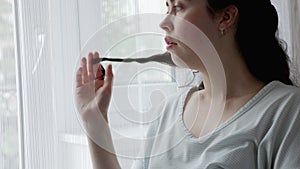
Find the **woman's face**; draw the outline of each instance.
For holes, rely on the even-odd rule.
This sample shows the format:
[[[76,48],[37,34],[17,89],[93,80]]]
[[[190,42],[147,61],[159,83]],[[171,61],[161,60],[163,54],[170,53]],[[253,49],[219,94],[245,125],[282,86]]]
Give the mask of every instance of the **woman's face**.
[[[214,44],[214,41],[218,38],[219,34],[218,24],[216,19],[210,14],[207,8],[206,0],[167,0],[168,16],[161,22],[160,27],[166,32],[166,36],[165,40],[167,44],[167,50],[172,54],[172,58],[175,64],[181,67],[186,67],[197,70],[203,70],[203,65],[201,61],[200,56],[198,56],[190,49],[189,45],[185,44],[180,39],[176,39],[173,37],[186,37],[185,35],[192,32],[188,32],[188,26],[191,25],[195,26],[205,34],[210,41]],[[185,24],[179,21],[177,23],[176,18],[189,22],[191,24]],[[206,45],[205,43],[201,45]]]

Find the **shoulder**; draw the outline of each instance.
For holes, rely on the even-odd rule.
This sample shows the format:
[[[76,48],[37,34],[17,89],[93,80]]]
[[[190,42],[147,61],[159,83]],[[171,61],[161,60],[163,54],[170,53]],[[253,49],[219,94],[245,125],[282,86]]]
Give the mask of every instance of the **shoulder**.
[[[300,90],[298,87],[284,84],[278,81],[273,81],[275,82],[272,82],[273,87],[270,87],[270,90],[266,96],[262,98],[262,102],[264,103],[266,107],[271,107],[275,110],[272,111],[282,114],[284,112],[286,115],[291,114],[295,115],[300,114]]]
[[[252,119],[254,123],[258,122],[258,125],[261,130],[269,131],[273,133],[280,133],[289,130],[291,126],[295,127],[300,127],[300,92],[299,88],[294,86],[286,85],[278,81],[273,81],[265,86],[250,102],[252,103],[247,106],[246,110],[249,110],[245,114],[243,119],[246,120]]]
[[[274,91],[277,91],[279,93],[291,95],[298,96],[299,98],[300,94],[300,88],[295,86],[289,85],[287,85],[283,83],[278,81],[275,81],[273,82],[275,87],[274,86]]]
[[[276,82],[276,84],[270,93],[269,99],[273,101],[273,109],[271,109],[274,114],[272,120],[272,125],[270,125],[270,130],[273,134],[268,133],[265,137],[270,136],[270,142],[273,142],[274,146],[274,150],[273,150],[276,155],[276,159],[279,159],[274,162],[274,168],[293,168],[300,165],[299,161],[300,157],[298,156],[300,149],[299,143],[300,135],[299,129],[300,127],[300,89],[294,86],[286,85],[280,82]]]
[[[274,97],[280,106],[282,108],[283,108],[289,112],[295,114],[300,114],[300,88],[296,87],[297,86],[286,85],[280,82],[278,82],[274,89],[273,94],[272,92],[272,97]]]
[[[300,127],[300,89],[297,87],[289,85],[286,85],[278,81],[275,81],[270,89],[270,91],[261,99],[259,108],[262,112],[266,112],[263,114],[266,114],[271,117],[272,121],[272,126],[277,126],[278,131],[283,132],[285,129],[288,130],[293,126],[293,129],[295,126]]]
[[[297,88],[299,87],[284,84],[278,81],[271,82],[269,89],[270,87],[268,94],[262,99],[265,99],[271,103],[274,102],[278,104],[283,104],[281,105],[288,104],[293,104],[298,103],[296,104],[300,106],[299,101],[300,103],[300,88]]]

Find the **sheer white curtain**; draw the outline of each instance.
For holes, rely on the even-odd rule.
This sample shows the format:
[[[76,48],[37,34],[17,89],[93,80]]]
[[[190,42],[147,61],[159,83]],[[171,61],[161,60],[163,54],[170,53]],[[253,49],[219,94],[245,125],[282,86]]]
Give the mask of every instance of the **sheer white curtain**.
[[[0,0],[0,169],[17,169],[19,165],[18,162],[19,151],[18,150],[18,125],[17,96],[15,62],[15,53],[14,28],[13,1],[9,0]]]
[[[292,78],[296,85],[300,86],[300,39],[299,41],[300,33],[300,4],[298,0],[290,0],[286,1],[278,0],[272,0],[272,1],[276,8],[279,14],[279,35],[287,44],[288,55],[289,55],[292,62],[291,65],[291,70]]]
[[[34,169],[41,168],[48,169],[73,168],[91,168],[90,159],[85,135],[77,118],[73,103],[73,85],[76,65],[80,58],[80,54],[91,36],[98,30],[107,27],[110,23],[123,17],[146,12],[162,13],[164,3],[160,1],[152,2],[133,0],[121,0],[117,1],[105,0],[53,0],[49,1],[39,0],[15,1],[19,48],[18,53],[18,65],[20,85],[20,99],[22,107],[20,111],[21,124],[20,128],[22,139],[21,156],[22,168]],[[118,103],[110,106],[110,126],[122,134],[134,137],[142,137],[147,127],[146,125],[131,124],[123,115],[134,109],[142,113],[153,106],[150,97],[153,91],[159,89],[165,96],[178,90],[174,79],[175,73],[174,68],[153,63],[144,65],[134,64],[129,64],[125,66],[121,64],[113,64],[115,75],[113,99],[118,98]],[[158,37],[146,35],[141,35],[126,39],[124,43],[112,49],[108,54],[121,57],[146,55],[163,51],[163,37]],[[140,28],[136,25],[120,27],[106,37],[107,43],[121,32]],[[133,160],[119,157],[122,168],[129,168]],[[134,103],[124,107],[119,104],[125,102]],[[129,152],[135,146],[127,147]],[[149,51],[148,46],[152,46]]]
[[[287,11],[290,11],[290,17],[291,25],[290,34],[292,38],[291,39],[291,54],[293,63],[295,63],[295,80],[298,86],[300,87],[300,37],[300,2],[297,0],[291,0],[290,3],[289,9],[291,9]]]
[[[165,2],[158,0],[153,1],[127,0],[22,0],[0,0],[1,27],[0,54],[0,169],[15,169],[19,168],[26,169],[67,169],[92,168],[85,135],[78,121],[73,103],[72,85],[75,66],[79,58],[81,50],[96,31],[123,17],[135,14],[148,12],[165,13]],[[135,103],[132,107],[140,112],[145,112],[151,107],[150,96],[155,89],[163,90],[165,95],[178,91],[177,85],[173,77],[180,81],[191,81],[190,72],[183,73],[166,66],[155,64],[140,65],[132,64],[125,66],[121,64],[114,64],[115,76],[114,96]],[[300,62],[300,50],[299,41],[300,28],[299,24],[300,18],[300,3],[296,0],[285,1],[279,0],[272,0],[278,10],[280,18],[280,37],[288,43],[288,51],[295,68],[299,72]],[[123,50],[117,48],[111,51],[110,55],[122,56],[131,54],[132,56],[147,55],[153,52],[159,52],[163,47],[161,42],[162,37],[148,36],[130,38]],[[135,137],[142,137],[147,125],[133,125],[120,116],[116,106],[112,106],[110,117],[112,127],[123,134]],[[119,158],[123,168],[129,168],[131,164],[131,159]],[[130,96],[120,94],[125,89],[132,92]],[[126,79],[132,78],[129,90]],[[15,22],[16,42],[14,38],[14,24]],[[156,45],[150,51],[148,46]],[[120,27],[121,32],[127,30]],[[134,76],[136,72],[140,72],[138,76]],[[299,73],[293,76],[299,78]],[[134,26],[130,29],[139,29]]]

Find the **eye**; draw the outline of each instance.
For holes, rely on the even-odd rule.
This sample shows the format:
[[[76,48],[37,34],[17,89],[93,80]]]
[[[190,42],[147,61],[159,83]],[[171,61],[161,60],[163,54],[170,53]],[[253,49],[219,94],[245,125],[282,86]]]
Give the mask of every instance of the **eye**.
[[[180,5],[174,5],[174,8],[176,12],[182,10],[184,8]]]
[[[177,5],[173,5],[170,10],[170,4],[169,6],[168,2],[166,2],[166,7],[167,5],[168,9],[166,13],[167,14],[171,13],[170,12],[170,11],[175,14],[180,11],[183,10],[183,6],[179,4]]]

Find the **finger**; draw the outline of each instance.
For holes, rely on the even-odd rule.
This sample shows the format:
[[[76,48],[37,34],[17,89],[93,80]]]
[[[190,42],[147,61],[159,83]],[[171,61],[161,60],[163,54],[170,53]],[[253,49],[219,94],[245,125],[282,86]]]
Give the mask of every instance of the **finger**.
[[[82,82],[82,68],[81,67],[77,70],[76,75],[76,87],[79,87],[83,85]]]
[[[98,62],[93,65],[93,70],[95,74],[96,74],[96,78],[97,77],[97,72],[100,65],[100,62]],[[100,56],[98,52],[95,52],[93,56],[93,60],[99,58],[99,56]],[[95,72],[96,72],[96,73],[95,73]]]
[[[113,77],[112,66],[110,63],[107,67],[105,82],[103,88],[104,86],[105,90],[111,90],[113,81]]]
[[[87,83],[88,81],[87,64],[86,66],[87,62],[86,64],[86,58],[82,58],[82,63],[81,61],[82,67],[82,83]]]
[[[88,55],[88,77],[89,81],[94,80],[94,76],[95,78],[94,74],[93,63],[92,64],[93,60],[93,55],[94,54],[90,53]]]

